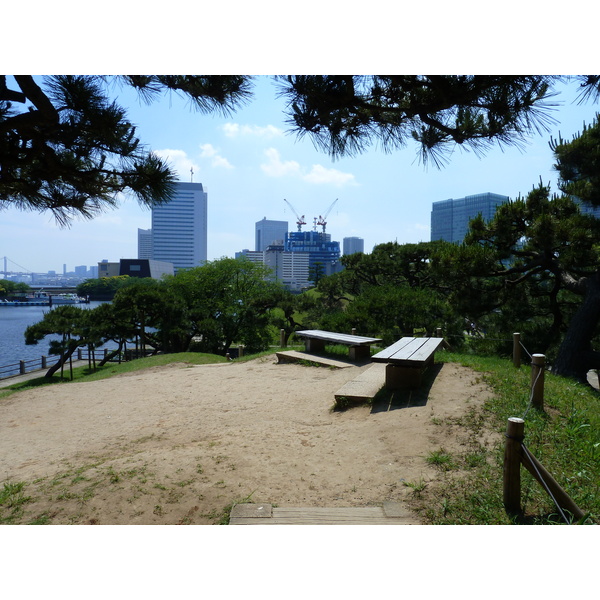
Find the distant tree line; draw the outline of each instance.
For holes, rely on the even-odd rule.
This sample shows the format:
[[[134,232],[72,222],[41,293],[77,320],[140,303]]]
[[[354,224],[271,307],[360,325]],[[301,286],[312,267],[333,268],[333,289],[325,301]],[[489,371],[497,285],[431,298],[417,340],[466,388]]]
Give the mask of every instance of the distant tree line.
[[[30,292],[31,290],[30,286],[23,282],[16,282],[9,280],[4,279],[0,279],[0,298],[7,299]]]

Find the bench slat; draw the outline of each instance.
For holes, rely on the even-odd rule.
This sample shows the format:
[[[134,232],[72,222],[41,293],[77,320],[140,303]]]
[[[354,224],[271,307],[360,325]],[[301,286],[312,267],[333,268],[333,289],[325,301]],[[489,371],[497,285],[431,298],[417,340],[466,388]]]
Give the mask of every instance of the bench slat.
[[[413,366],[417,367],[425,365],[443,342],[443,338],[403,338],[389,347],[373,356],[372,360],[376,362],[386,362],[397,365]]]
[[[387,362],[388,358],[406,346],[411,344],[416,338],[404,337],[397,341],[393,344],[376,354],[371,357],[372,361]]]
[[[323,341],[327,341],[351,346],[368,345],[383,341],[378,338],[373,338],[348,334],[338,333],[319,330],[304,330],[302,331],[296,331],[295,334],[300,337],[312,339],[318,339]]]

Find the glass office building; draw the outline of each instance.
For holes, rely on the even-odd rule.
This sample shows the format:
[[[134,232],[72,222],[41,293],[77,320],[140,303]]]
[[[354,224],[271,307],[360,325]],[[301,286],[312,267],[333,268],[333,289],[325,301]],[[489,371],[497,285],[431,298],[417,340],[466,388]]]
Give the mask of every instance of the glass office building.
[[[268,246],[278,243],[283,244],[286,235],[288,231],[288,221],[269,220],[265,218],[262,220],[255,223],[255,251],[262,251],[266,250]]]
[[[459,199],[450,199],[432,203],[431,217],[431,241],[438,240],[445,240],[451,242],[461,243],[467,233],[470,220],[481,214],[486,222],[492,219],[499,205],[509,201],[509,197],[488,192],[464,197]]]
[[[343,240],[343,254],[348,255],[356,253],[364,253],[364,240],[359,237],[344,237]]]

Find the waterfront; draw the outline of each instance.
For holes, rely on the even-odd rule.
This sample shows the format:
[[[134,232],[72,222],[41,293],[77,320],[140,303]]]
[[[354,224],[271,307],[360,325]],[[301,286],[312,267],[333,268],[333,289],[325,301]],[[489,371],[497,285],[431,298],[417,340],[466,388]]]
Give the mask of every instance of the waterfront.
[[[21,307],[0,307],[0,366],[18,363],[21,360],[38,360],[43,355],[49,356],[49,346],[52,339],[60,339],[59,336],[49,336],[40,341],[37,345],[26,345],[24,334],[27,327],[41,321],[50,308],[45,306],[25,306]],[[91,303],[76,305],[86,309],[100,305],[103,302],[89,302]]]

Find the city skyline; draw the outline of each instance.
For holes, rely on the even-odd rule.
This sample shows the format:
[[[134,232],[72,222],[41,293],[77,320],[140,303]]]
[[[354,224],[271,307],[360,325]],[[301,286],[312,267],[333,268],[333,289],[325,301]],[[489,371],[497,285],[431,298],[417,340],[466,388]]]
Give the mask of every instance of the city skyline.
[[[534,135],[522,151],[515,147],[490,149],[482,158],[456,147],[445,168],[425,167],[416,159],[417,147],[409,144],[405,149],[387,154],[376,148],[356,157],[333,160],[314,148],[310,140],[288,136],[283,107],[270,78],[258,77],[254,101],[230,116],[193,114],[183,100],[173,95],[149,106],[140,102],[133,90],[115,88],[115,94],[137,126],[141,141],[170,162],[182,181],[201,183],[208,194],[208,261],[230,256],[245,248],[254,248],[254,224],[260,219],[288,221],[293,230],[297,213],[306,217],[305,231],[338,199],[328,218],[327,231],[340,241],[345,237],[363,237],[365,252],[370,252],[374,245],[387,242],[412,243],[430,240],[430,213],[433,202],[491,191],[512,198],[526,194],[542,180],[558,192],[549,141],[551,137],[569,139],[591,122],[598,108],[595,104],[575,105],[576,86],[568,86],[555,102],[564,104],[554,112],[557,123],[547,132]],[[133,199],[124,199],[118,209],[107,211],[90,221],[74,221],[70,228],[60,229],[48,213],[39,214],[10,208],[0,212],[0,257],[8,256],[11,270],[23,269],[35,272],[60,271],[63,264],[94,265],[104,259],[114,261],[137,256],[137,229],[151,229],[151,210],[139,207]]]

